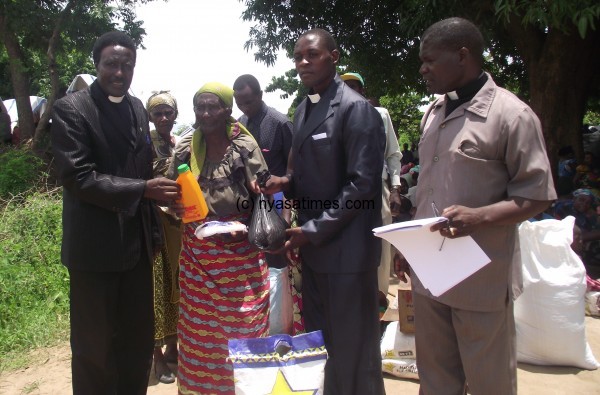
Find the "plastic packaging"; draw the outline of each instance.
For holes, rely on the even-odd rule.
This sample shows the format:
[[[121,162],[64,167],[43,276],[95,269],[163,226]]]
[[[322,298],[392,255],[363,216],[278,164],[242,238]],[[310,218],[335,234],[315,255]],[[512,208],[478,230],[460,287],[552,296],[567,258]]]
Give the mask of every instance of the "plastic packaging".
[[[212,236],[216,234],[229,233],[237,231],[247,231],[247,226],[237,221],[228,221],[224,222],[220,221],[208,221],[197,227],[195,231],[195,234],[198,239],[201,239]]]
[[[277,250],[284,246],[286,239],[285,231],[288,225],[273,206],[268,204],[267,198],[261,193],[255,203],[252,215],[248,229],[248,240],[260,249],[268,251]],[[266,187],[267,182],[271,176],[269,170],[264,170],[257,173],[257,182],[260,187]]]
[[[256,201],[254,205],[252,216],[248,228],[248,239],[250,243],[262,250],[271,251],[277,250],[283,247],[286,240],[286,236],[285,232],[287,225],[284,219],[280,216],[276,210],[268,205],[267,199],[262,192]]]
[[[182,222],[187,223],[204,219],[208,213],[208,208],[198,182],[190,170],[188,164],[182,164],[177,168],[179,175],[176,181],[181,187],[181,193],[182,197],[179,202],[183,204],[185,211],[182,217]]]

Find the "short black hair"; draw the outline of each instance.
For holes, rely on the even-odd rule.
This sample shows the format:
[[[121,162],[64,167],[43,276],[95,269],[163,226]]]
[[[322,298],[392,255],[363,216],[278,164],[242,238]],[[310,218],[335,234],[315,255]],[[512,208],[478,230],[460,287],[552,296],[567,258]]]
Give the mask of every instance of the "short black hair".
[[[463,47],[467,48],[481,66],[483,63],[484,39],[479,29],[470,21],[466,19],[457,17],[452,17],[435,23],[425,30],[421,38],[421,43],[428,39],[435,45],[441,46],[447,49],[458,50]]]
[[[331,33],[323,29],[319,28],[315,28],[307,31],[301,34],[298,40],[303,37],[312,34],[316,35],[322,39],[326,46],[329,51],[338,50],[337,44]]]
[[[93,57],[94,65],[97,66],[100,60],[100,56],[103,49],[109,46],[119,45],[132,50],[134,55],[134,61],[136,58],[136,45],[130,36],[125,33],[121,31],[111,31],[104,34],[97,39],[93,47],[92,53]]]
[[[259,81],[253,75],[245,74],[238,77],[235,81],[233,85],[233,90],[238,91],[243,90],[247,85],[251,90],[255,95],[259,95],[261,92]]]

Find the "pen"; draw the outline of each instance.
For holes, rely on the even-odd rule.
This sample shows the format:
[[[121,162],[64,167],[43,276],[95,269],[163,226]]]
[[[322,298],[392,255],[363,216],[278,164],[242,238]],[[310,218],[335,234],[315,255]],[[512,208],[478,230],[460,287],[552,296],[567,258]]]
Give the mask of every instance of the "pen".
[[[432,207],[434,214],[435,217],[440,217],[440,214],[435,203],[436,202],[432,202]],[[453,237],[454,235],[454,228],[453,230],[450,226],[450,222],[448,219],[446,222],[446,230],[450,232]],[[441,244],[438,251],[441,251],[443,247],[446,237],[444,236]]]

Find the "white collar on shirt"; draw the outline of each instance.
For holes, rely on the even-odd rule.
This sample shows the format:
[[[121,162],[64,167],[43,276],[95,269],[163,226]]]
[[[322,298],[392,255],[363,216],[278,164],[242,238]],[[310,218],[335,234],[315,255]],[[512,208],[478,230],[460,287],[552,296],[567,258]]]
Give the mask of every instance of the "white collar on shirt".
[[[315,104],[319,102],[320,100],[320,95],[317,93],[313,94],[308,94],[308,97],[312,104]]]
[[[109,94],[108,98],[110,102],[115,103],[121,103],[124,97],[124,96],[119,97],[111,96]]]

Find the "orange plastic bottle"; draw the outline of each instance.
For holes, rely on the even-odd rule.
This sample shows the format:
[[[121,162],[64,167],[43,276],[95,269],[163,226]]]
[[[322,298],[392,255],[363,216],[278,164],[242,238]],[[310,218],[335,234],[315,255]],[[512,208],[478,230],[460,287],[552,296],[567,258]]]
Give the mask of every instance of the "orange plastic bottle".
[[[178,177],[176,181],[181,187],[181,193],[182,197],[180,201],[183,205],[185,209],[182,219],[183,223],[187,223],[204,219],[208,213],[208,208],[198,182],[187,164],[178,165]]]

